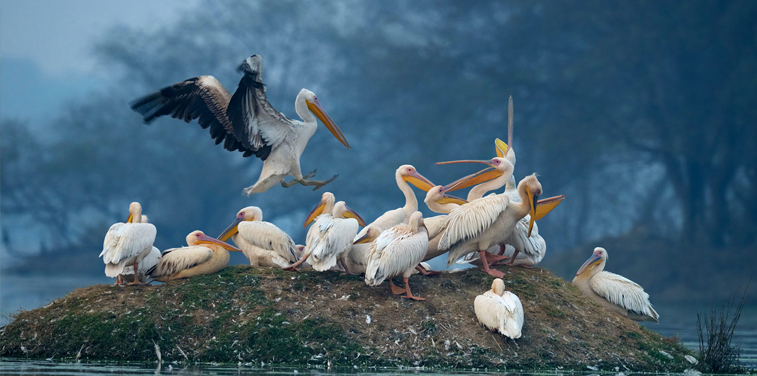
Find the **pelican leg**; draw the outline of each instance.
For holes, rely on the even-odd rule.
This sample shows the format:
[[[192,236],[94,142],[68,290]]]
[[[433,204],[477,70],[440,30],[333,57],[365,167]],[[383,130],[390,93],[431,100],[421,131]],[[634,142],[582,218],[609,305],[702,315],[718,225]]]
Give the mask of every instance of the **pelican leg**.
[[[116,283],[115,281],[114,285],[118,285],[123,284],[123,281],[121,275],[119,274],[116,279]]]
[[[393,294],[398,295],[405,293],[405,289],[399,287],[394,284],[391,278],[389,280],[391,289]]]
[[[307,174],[301,178],[305,180],[310,179],[316,175],[317,169],[314,169],[314,170]]]
[[[405,285],[406,295],[402,295],[401,298],[406,298],[415,300],[419,300],[422,301],[427,299],[413,295],[409,287],[409,283],[408,278],[403,278]]]
[[[495,254],[500,256],[505,254],[506,248],[506,246],[504,245],[499,245],[499,251]]]
[[[505,274],[497,270],[491,269],[489,267],[489,262],[486,255],[488,253],[484,250],[479,251],[479,252],[483,267],[483,270],[490,275],[494,276],[496,278],[503,278]]]
[[[509,263],[506,264],[512,266],[519,252],[516,248],[514,252],[514,253]]]
[[[437,275],[441,273],[440,271],[436,271],[432,270],[428,271],[426,269],[419,265],[416,265],[415,268],[417,270],[423,275],[426,276],[430,276]]]
[[[296,267],[302,264],[310,255],[308,254],[306,254],[296,262],[293,264],[285,268],[281,268],[284,270],[291,271],[299,271]]]
[[[142,283],[139,281],[138,270],[138,263],[134,263],[133,267],[134,271],[134,281],[129,283],[126,284],[128,285],[144,285],[144,283]]]
[[[343,258],[338,261],[341,263],[341,267],[343,268],[347,275],[352,275],[355,273],[353,273],[349,270],[348,263],[347,263],[345,258]]]

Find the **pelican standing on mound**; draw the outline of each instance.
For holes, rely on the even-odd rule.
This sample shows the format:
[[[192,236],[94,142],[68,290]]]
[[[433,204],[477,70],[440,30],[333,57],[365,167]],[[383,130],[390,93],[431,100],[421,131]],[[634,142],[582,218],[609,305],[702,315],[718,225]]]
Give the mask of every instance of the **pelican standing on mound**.
[[[514,294],[505,290],[505,285],[502,279],[496,278],[492,284],[492,289],[476,297],[474,301],[474,310],[479,322],[493,332],[498,332],[507,337],[513,339],[521,338],[521,332],[524,321],[524,312],[520,299]]]
[[[602,306],[636,321],[650,321],[659,322],[659,316],[649,301],[649,296],[640,285],[622,276],[609,272],[603,271],[608,257],[607,251],[603,248],[596,247],[590,258],[581,266],[572,282],[587,296]]]
[[[392,292],[397,295],[404,294],[402,298],[417,300],[425,300],[425,298],[414,296],[410,289],[408,279],[425,256],[428,245],[428,233],[424,225],[422,214],[417,211],[409,217],[408,224],[400,224],[382,232],[373,240],[368,233],[365,238],[358,239],[357,243],[372,241],[368,262],[365,274],[365,282],[370,286],[376,286],[382,283],[385,279],[389,279]],[[400,289],[392,282],[391,278],[402,275],[405,287]]]
[[[153,246],[149,254],[139,263],[138,278],[136,281],[146,281],[146,275],[147,271],[159,262],[161,255],[159,248]],[[135,281],[133,268],[127,268],[116,278],[120,277],[121,281],[130,282]],[[140,223],[149,223],[148,217],[142,213]]]
[[[351,209],[342,201],[336,202],[333,193],[326,192],[322,195],[321,202],[313,209],[306,220],[304,227],[315,221],[309,230],[306,237],[306,243],[302,258],[285,269],[292,270],[307,260],[316,271],[327,271],[338,263],[348,273],[352,273],[344,261],[351,249],[353,239],[357,233],[360,226],[365,224],[361,217]]]
[[[303,88],[295,99],[295,110],[303,121],[289,119],[272,107],[267,99],[262,78],[262,56],[253,55],[243,61],[239,69],[244,74],[233,96],[212,76],[199,76],[167,87],[132,102],[130,107],[140,114],[147,123],[164,114],[189,122],[195,118],[203,128],[210,128],[210,134],[217,144],[223,142],[225,150],[243,152],[245,157],[253,154],[264,161],[260,177],[254,185],[243,190],[248,195],[263,192],[280,182],[286,188],[298,183],[313,186],[317,189],[333,180],[336,176],[324,181],[307,180],[314,175],[315,170],[303,178],[300,166],[300,157],[310,139],[317,129],[317,117],[348,150],[349,144],[343,134],[321,106],[315,93]],[[287,182],[283,181],[286,176],[292,176],[294,180]]]
[[[153,281],[166,282],[172,280],[185,278],[218,272],[227,266],[230,256],[228,251],[242,251],[226,243],[206,235],[202,231],[196,230],[187,235],[186,239],[188,246],[184,247],[165,250],[159,263],[147,273]]]
[[[291,237],[272,223],[264,222],[261,208],[250,206],[239,211],[235,219],[217,239],[226,242],[230,237],[249,260],[252,266],[274,267],[285,268],[298,260],[298,249]]]
[[[157,232],[154,225],[149,223],[142,223],[142,206],[137,202],[132,202],[129,207],[129,215],[126,223],[117,223],[112,225],[106,234],[102,251],[99,256],[103,258],[103,262],[106,264],[105,273],[107,277],[116,277],[116,284],[121,284],[122,280],[119,274],[123,274],[126,267],[133,266],[133,274],[139,276],[139,263],[151,253]],[[129,285],[142,284],[138,278]]]

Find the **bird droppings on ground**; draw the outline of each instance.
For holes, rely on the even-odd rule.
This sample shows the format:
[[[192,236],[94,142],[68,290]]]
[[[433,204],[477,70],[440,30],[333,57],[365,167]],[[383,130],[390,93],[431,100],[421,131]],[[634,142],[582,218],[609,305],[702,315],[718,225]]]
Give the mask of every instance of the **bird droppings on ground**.
[[[493,278],[475,269],[429,277],[413,275],[411,283],[427,301],[410,301],[392,295],[386,283],[374,288],[366,286],[361,277],[331,272],[290,272],[236,265],[216,274],[169,282],[163,285],[118,287],[99,285],[79,289],[45,307],[18,313],[12,322],[0,330],[0,353],[3,357],[108,360],[155,361],[157,348],[164,362],[260,362],[283,365],[388,366],[511,369],[565,369],[584,370],[591,366],[603,371],[683,371],[689,363],[684,356],[692,354],[683,347],[597,305],[581,294],[579,290],[545,270],[503,267],[508,289],[521,297],[526,317],[522,338],[514,341],[486,330],[477,323],[473,308],[474,298],[490,288]]]

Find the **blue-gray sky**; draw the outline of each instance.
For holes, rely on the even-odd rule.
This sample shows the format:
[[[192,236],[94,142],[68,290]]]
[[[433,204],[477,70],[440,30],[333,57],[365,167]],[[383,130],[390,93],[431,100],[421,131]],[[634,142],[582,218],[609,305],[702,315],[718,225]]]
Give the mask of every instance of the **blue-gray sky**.
[[[62,102],[107,85],[109,72],[107,68],[99,65],[92,51],[94,43],[110,28],[121,25],[147,29],[161,27],[176,21],[184,11],[197,5],[197,0],[164,0],[160,1],[142,0],[124,1],[102,0],[0,0],[0,117],[16,117],[38,122],[55,115]]]

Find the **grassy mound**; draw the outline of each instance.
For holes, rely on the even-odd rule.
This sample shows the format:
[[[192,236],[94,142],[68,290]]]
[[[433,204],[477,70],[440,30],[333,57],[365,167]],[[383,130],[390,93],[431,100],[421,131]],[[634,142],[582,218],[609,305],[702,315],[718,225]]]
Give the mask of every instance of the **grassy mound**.
[[[429,299],[423,302],[410,301],[391,295],[387,283],[375,288],[368,287],[360,277],[341,275],[335,272],[307,272],[295,273],[237,265],[216,274],[147,287],[119,287],[100,285],[79,289],[41,308],[19,313],[12,322],[0,330],[0,355],[7,357],[155,361],[157,346],[164,361],[217,362],[262,362],[285,365],[384,366],[409,366],[511,369],[595,369],[611,371],[681,371],[688,365],[683,356],[690,353],[685,348],[593,303],[570,284],[542,269],[504,268],[506,287],[520,297],[525,311],[523,338],[514,341],[488,331],[477,323],[473,309],[473,299],[491,287],[492,277],[474,269],[432,277],[412,276],[413,293]]]

